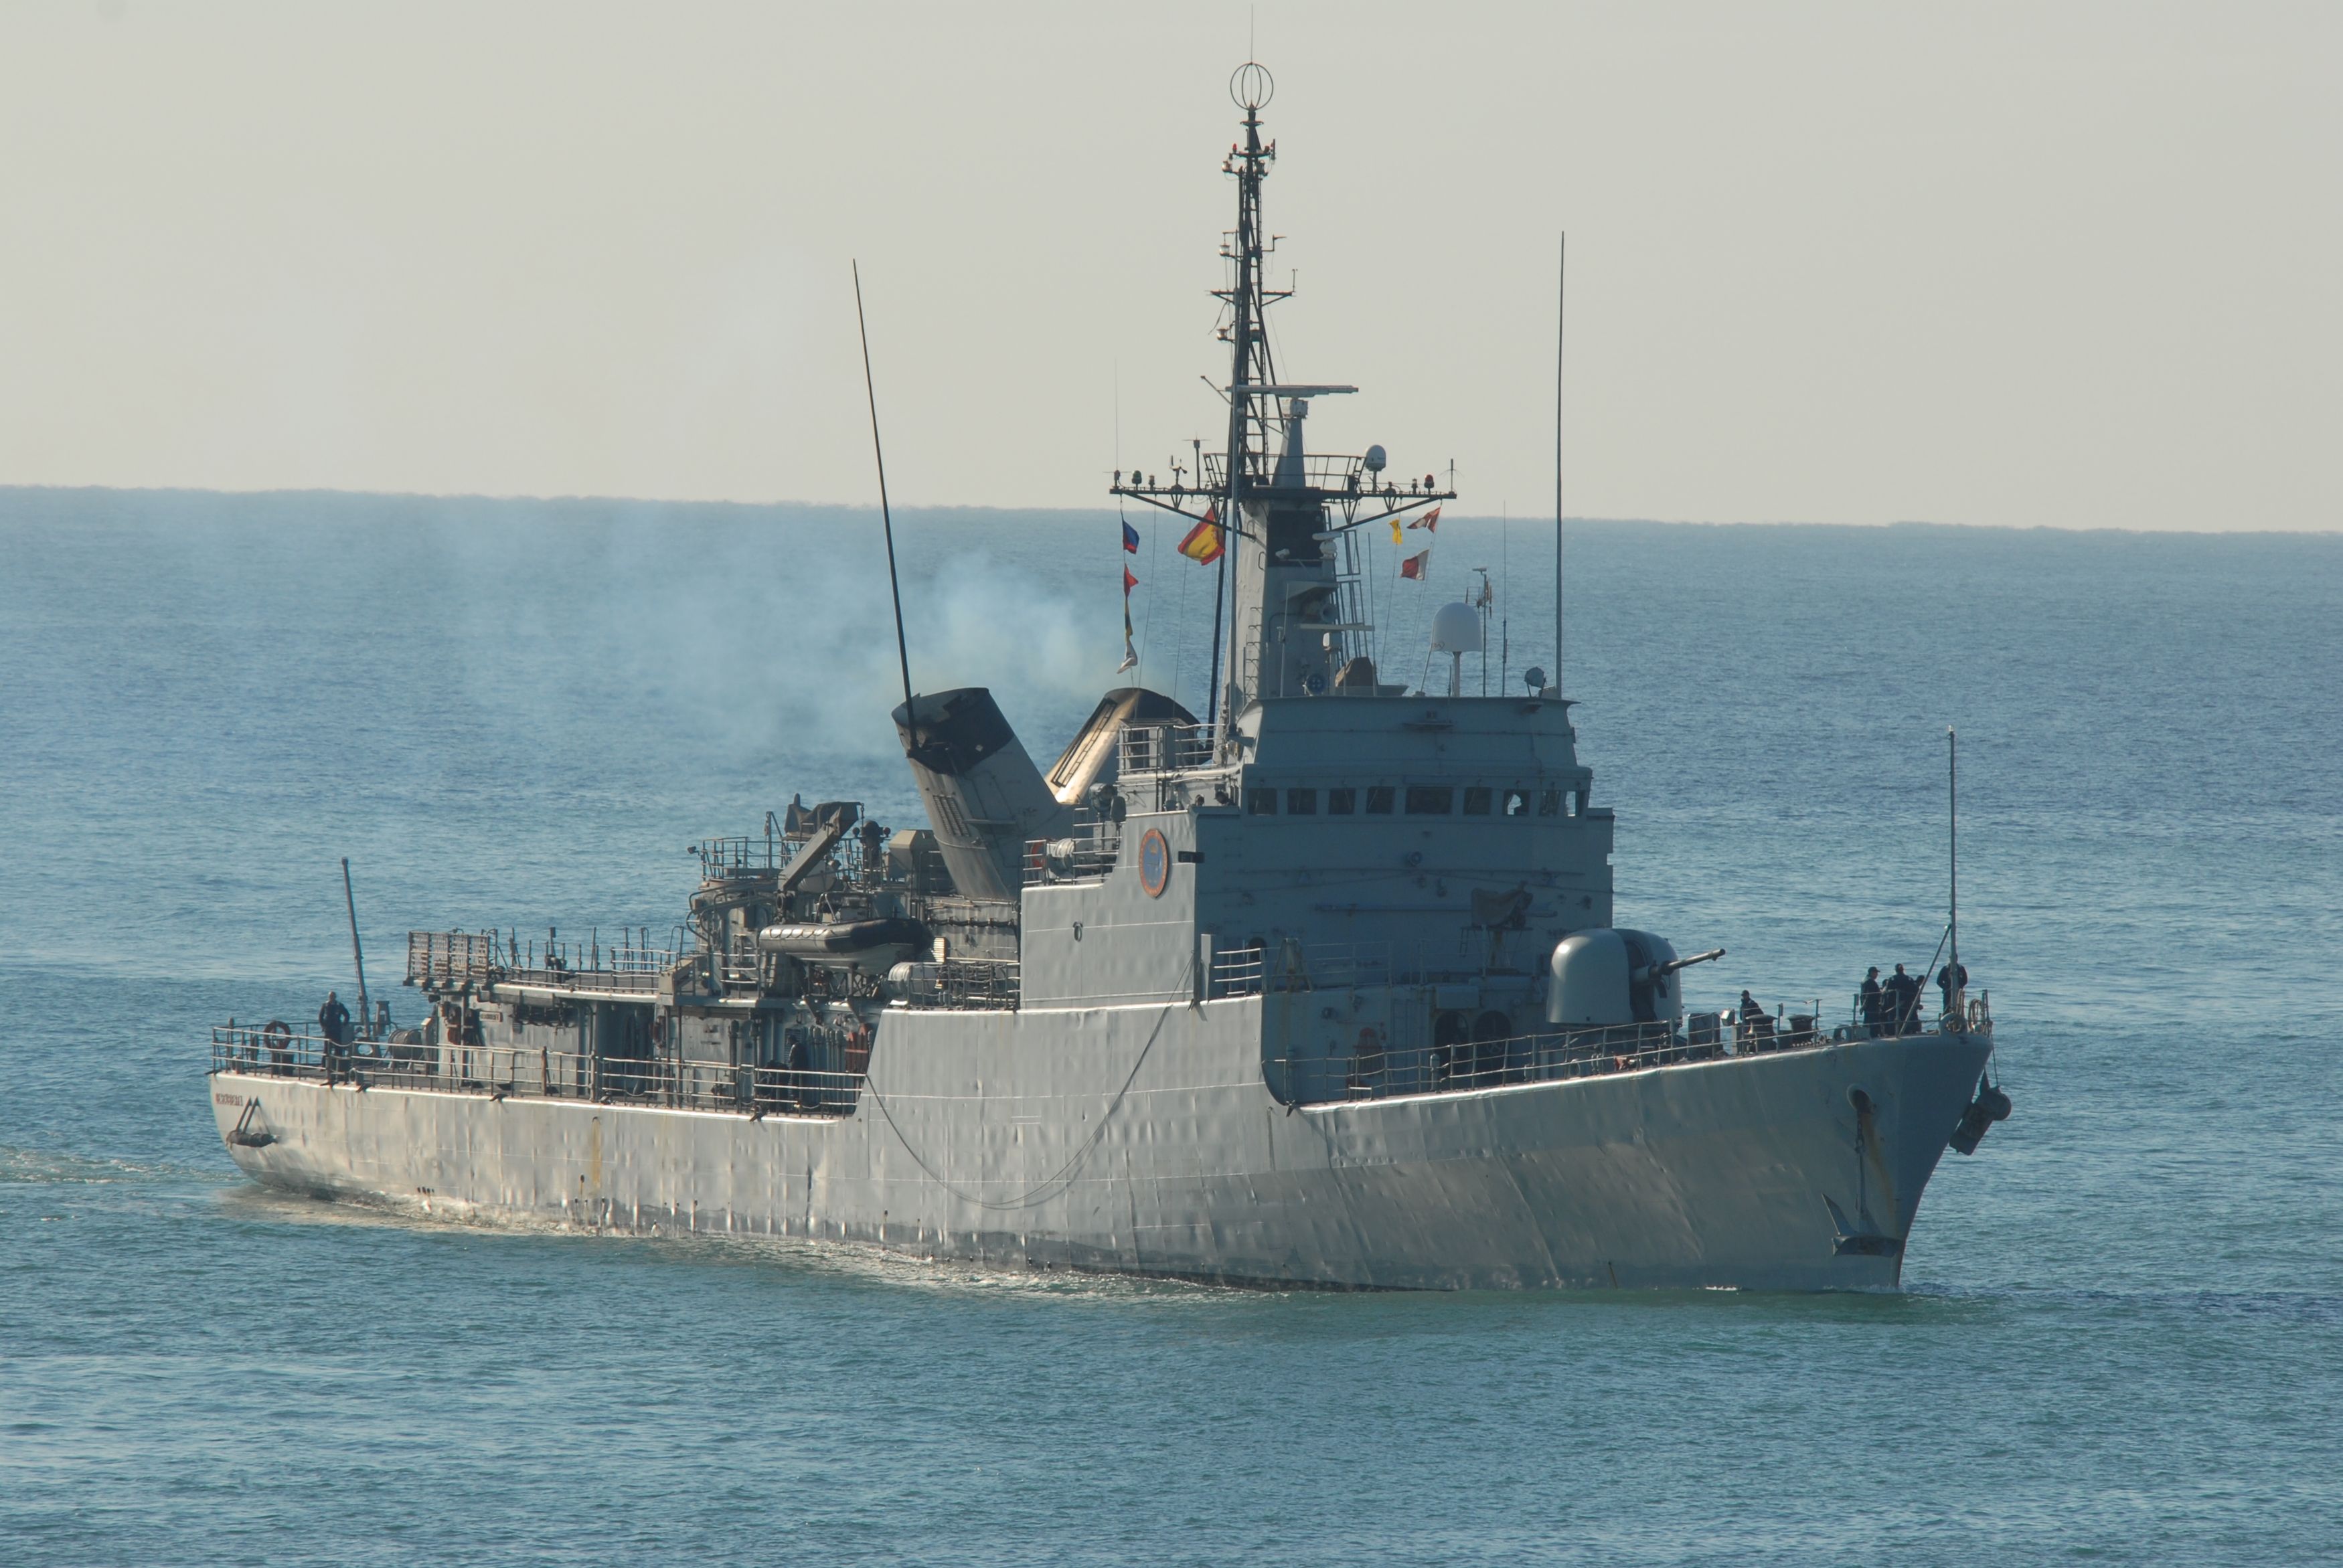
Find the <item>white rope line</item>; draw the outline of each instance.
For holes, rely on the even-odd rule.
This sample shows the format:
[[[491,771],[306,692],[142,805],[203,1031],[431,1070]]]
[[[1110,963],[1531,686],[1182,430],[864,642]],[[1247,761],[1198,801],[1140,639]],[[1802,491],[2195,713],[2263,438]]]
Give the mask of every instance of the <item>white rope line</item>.
[[[1011,1201],[999,1201],[971,1194],[943,1177],[909,1141],[874,1081],[866,1077],[867,1087],[899,1142],[926,1175],[960,1200],[989,1210],[1015,1210],[1037,1206],[1071,1183],[1073,1171],[1096,1148],[1115,1113],[1126,1098],[1173,1010],[1187,1004],[1177,1001],[1165,1004],[1127,1076],[1100,1118],[1097,1125],[1057,1171]],[[905,1097],[908,1098],[991,1098],[995,1097]],[[1192,982],[1194,960],[1191,958],[1189,973]]]

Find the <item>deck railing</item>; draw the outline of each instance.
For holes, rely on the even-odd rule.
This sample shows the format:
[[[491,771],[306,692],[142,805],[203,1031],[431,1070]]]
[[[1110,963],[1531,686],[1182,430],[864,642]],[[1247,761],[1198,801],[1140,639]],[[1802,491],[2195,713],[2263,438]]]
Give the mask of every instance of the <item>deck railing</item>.
[[[1875,1015],[1866,1015],[1861,991],[1852,992],[1848,1015],[1848,1035],[1885,1036],[1937,1031],[1956,1016],[1943,1008],[1941,990],[1936,1002],[1931,1002],[1925,993],[1929,987],[1916,992],[1900,1030],[1896,1025],[1896,1010],[1892,997],[1881,996]],[[1968,1033],[1991,1034],[1993,1028],[1988,990],[1964,995],[1958,1016],[1959,1025]]]
[[[377,1088],[536,1099],[558,1099],[763,1115],[768,1113],[841,1116],[853,1112],[864,1081],[864,1073],[682,1060],[616,1059],[518,1046],[389,1043],[339,1046],[323,1037],[229,1025],[212,1029],[212,1071]]]
[[[1210,766],[1213,760],[1211,731],[1204,725],[1161,722],[1134,724],[1122,729],[1118,738],[1120,772],[1124,776],[1181,771]]]
[[[890,974],[888,993],[897,1000],[919,1008],[1014,1010],[1019,1004],[1021,993],[1020,961],[1012,960],[948,959],[940,960],[916,960],[902,967],[900,981]]]
[[[1663,1022],[1543,1032],[1503,1038],[1273,1060],[1273,1086],[1288,1102],[1325,1103],[1476,1090],[1628,1072],[1678,1063],[1816,1048],[1829,1042],[1817,1030],[1736,1038],[1729,1032],[1699,1041]]]
[[[1122,823],[1100,816],[1085,808],[1075,810],[1069,834],[1056,839],[1036,839],[1026,841],[1022,885],[1027,887],[1097,881],[1110,875],[1118,860],[1122,839]]]
[[[1421,978],[1422,965],[1411,970],[1394,964],[1391,942],[1305,943],[1290,939],[1281,943],[1214,949],[1210,969],[1207,1000],[1253,995],[1264,992],[1377,987]]]
[[[406,982],[444,990],[502,980],[578,990],[649,991],[682,955],[669,948],[655,948],[637,940],[640,928],[624,928],[624,940],[615,944],[602,942],[598,932],[584,940],[562,940],[549,935],[543,943],[500,932],[411,931],[408,935]]]

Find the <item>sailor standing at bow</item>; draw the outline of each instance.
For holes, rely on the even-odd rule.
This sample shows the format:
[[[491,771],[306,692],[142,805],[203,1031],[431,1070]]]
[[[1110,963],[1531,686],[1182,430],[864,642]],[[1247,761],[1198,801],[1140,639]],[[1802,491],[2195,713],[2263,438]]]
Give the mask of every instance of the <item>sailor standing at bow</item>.
[[[320,1032],[324,1041],[323,1051],[327,1081],[329,1084],[337,1081],[349,1036],[350,1016],[347,1008],[339,1002],[337,993],[330,990],[317,1015]]]

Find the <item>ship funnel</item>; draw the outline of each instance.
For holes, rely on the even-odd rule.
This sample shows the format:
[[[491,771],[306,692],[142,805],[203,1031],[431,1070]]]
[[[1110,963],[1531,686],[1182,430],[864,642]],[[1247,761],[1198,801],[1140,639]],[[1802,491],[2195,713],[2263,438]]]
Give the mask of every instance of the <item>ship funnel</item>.
[[[1143,688],[1121,688],[1107,692],[1046,778],[1056,801],[1071,807],[1085,799],[1094,783],[1112,782],[1117,776],[1121,735],[1133,724],[1165,723],[1192,727],[1197,723],[1194,716],[1174,699]]]
[[[1061,806],[987,689],[972,688],[921,695],[894,709],[893,718],[944,859],[958,891],[970,898],[1015,901],[1021,896],[1024,845],[1031,839],[1059,836],[1069,827],[1070,812]]]

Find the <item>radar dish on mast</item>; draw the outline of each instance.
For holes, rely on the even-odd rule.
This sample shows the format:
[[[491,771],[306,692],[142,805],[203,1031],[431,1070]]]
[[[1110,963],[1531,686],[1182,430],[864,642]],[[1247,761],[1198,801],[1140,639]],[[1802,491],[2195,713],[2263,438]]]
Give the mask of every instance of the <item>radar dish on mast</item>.
[[[1239,67],[1231,79],[1231,95],[1237,106],[1249,111],[1255,111],[1265,106],[1273,98],[1274,87],[1273,78],[1268,69],[1256,62],[1249,62]]]

